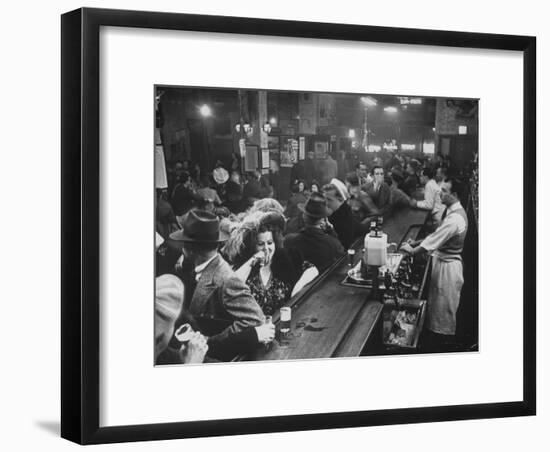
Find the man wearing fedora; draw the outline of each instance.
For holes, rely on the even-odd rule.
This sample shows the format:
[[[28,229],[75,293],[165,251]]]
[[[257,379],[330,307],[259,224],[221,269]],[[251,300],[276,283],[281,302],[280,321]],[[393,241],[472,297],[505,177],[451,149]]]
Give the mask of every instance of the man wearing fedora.
[[[182,224],[182,229],[171,234],[170,239],[181,246],[184,258],[181,271],[177,272],[185,284],[184,312],[193,317],[200,332],[208,337],[208,345],[211,350],[222,349],[225,341],[249,327],[256,327],[263,324],[264,320],[263,312],[251,294],[250,290],[235,274],[229,265],[218,252],[219,245],[230,237],[220,229],[218,217],[210,212],[199,210],[191,210],[185,217]],[[182,323],[188,319],[182,318]]]
[[[321,272],[338,259],[344,252],[342,245],[338,239],[334,230],[327,221],[327,217],[330,213],[327,207],[327,202],[325,197],[319,193],[312,193],[305,204],[299,204],[298,207],[301,210],[305,226],[297,233],[288,234],[284,240],[284,247],[298,249],[302,254],[305,260],[312,263]]]

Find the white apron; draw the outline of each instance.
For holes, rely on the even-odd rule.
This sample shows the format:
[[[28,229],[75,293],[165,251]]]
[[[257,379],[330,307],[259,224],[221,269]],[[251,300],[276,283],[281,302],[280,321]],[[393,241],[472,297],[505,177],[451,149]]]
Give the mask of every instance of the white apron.
[[[436,333],[448,335],[454,335],[456,330],[456,314],[459,304],[461,291],[464,281],[462,259],[458,256],[444,257],[434,254],[432,257],[432,268],[427,309],[427,327],[432,331]]]

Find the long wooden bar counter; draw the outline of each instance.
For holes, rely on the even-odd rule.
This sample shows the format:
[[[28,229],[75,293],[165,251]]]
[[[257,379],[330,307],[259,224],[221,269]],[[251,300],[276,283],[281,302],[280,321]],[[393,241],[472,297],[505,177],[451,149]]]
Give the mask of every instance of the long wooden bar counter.
[[[352,287],[341,284],[350,269],[347,256],[343,256],[314,281],[310,286],[294,297],[286,304],[292,308],[291,332],[285,340],[277,340],[265,348],[260,348],[251,355],[238,357],[239,360],[278,360],[359,356],[372,336],[382,311],[382,303],[375,301],[369,301],[369,289],[361,287]],[[409,238],[416,239],[427,218],[427,212],[413,209],[403,209],[392,213],[389,217],[384,219],[383,230],[388,236],[388,243],[400,243]],[[362,248],[362,238],[353,245],[357,249]],[[356,259],[360,258],[361,253],[356,253]]]

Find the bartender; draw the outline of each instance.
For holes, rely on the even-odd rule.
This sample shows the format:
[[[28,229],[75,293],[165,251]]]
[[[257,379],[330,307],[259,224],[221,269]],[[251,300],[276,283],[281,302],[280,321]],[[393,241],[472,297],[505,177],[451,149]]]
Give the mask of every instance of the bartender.
[[[427,309],[427,327],[432,334],[434,344],[447,344],[451,343],[456,331],[456,313],[459,305],[461,291],[463,284],[463,268],[461,255],[468,227],[467,215],[452,187],[451,179],[446,179],[441,184],[441,200],[445,208],[440,226],[423,240],[414,242],[410,241],[400,248],[405,252],[412,255],[427,253],[432,254],[432,268]]]

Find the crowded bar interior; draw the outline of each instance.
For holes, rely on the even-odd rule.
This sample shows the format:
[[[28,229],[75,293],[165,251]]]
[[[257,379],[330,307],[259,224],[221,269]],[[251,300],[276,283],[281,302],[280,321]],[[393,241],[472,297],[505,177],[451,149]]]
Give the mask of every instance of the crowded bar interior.
[[[463,352],[478,351],[478,99],[363,94],[155,86],[155,361],[156,365],[225,362]]]

